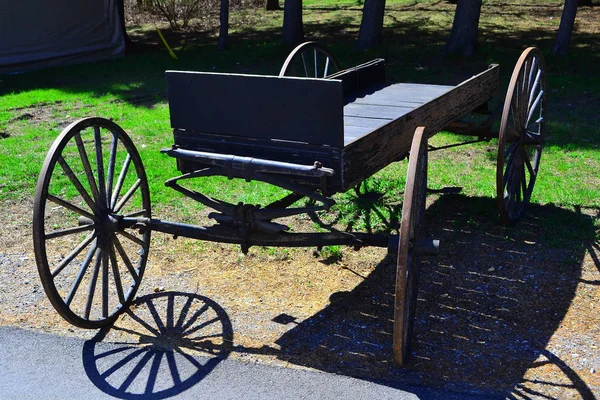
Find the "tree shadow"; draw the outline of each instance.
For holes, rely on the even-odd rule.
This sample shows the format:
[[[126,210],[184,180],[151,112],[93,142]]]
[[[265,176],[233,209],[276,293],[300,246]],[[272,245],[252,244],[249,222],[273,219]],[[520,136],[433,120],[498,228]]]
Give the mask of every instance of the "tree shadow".
[[[206,297],[195,294],[178,292],[164,292],[144,296],[137,299],[114,326],[102,330],[92,339],[84,343],[82,356],[84,369],[91,382],[108,395],[125,399],[161,399],[178,395],[198,383],[212,371],[218,364],[229,356],[233,343],[233,329],[228,315],[217,303]]]
[[[495,201],[487,198],[476,198],[459,195],[447,195],[439,198],[427,211],[427,221],[433,236],[440,239],[443,247],[439,257],[429,259],[422,265],[412,360],[406,368],[397,368],[392,361],[392,328],[394,287],[396,266],[393,257],[385,258],[364,281],[352,291],[335,293],[330,297],[330,305],[313,316],[299,323],[289,314],[280,322],[296,324],[276,342],[281,348],[278,357],[290,363],[367,380],[394,387],[418,384],[442,386],[451,390],[491,390],[501,396],[519,396],[519,391],[535,390],[526,386],[525,372],[543,361],[558,367],[583,398],[594,398],[591,390],[566,363],[545,348],[559,326],[571,303],[581,279],[581,267],[585,253],[584,242],[598,248],[593,219],[588,216],[553,206],[531,205],[528,215],[518,226],[510,228],[500,226],[495,215]],[[572,229],[562,229],[564,220],[570,221]],[[562,382],[548,382],[544,385],[561,387]]]

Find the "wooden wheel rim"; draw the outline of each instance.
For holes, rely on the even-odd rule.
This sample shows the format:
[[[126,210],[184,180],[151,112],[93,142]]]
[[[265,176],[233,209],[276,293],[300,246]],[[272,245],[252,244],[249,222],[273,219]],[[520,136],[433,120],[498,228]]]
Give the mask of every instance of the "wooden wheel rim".
[[[415,131],[411,147],[402,214],[397,262],[394,325],[393,340],[394,358],[397,364],[401,366],[405,364],[410,354],[410,347],[416,304],[417,290],[420,262],[420,257],[415,254],[413,244],[422,237],[423,223],[425,208],[425,199],[427,180],[427,139],[422,126]]]
[[[117,231],[110,231],[115,225],[115,219],[110,219],[108,214],[117,216],[121,210],[128,209],[128,203],[133,196],[141,196],[141,210],[136,214],[150,219],[151,213],[148,183],[140,157],[133,143],[123,130],[111,121],[95,117],[78,120],[63,130],[53,144],[47,155],[38,180],[34,202],[33,235],[35,256],[41,281],[49,300],[63,318],[74,325],[84,328],[98,328],[110,324],[133,299],[141,281],[147,259],[150,240],[150,229],[139,235],[117,232],[123,235],[128,234],[136,240],[138,261],[131,263],[131,246],[122,244],[122,240],[115,239]],[[52,204],[53,209],[63,208],[65,213],[71,211],[79,215],[79,224],[71,219],[71,226],[62,232],[80,228],[89,235],[74,248],[67,248],[65,252],[52,242],[57,232],[47,230],[52,212],[47,212],[47,204]],[[56,193],[50,193],[51,182],[59,180],[61,167],[65,181],[79,190],[75,182],[89,184],[84,190],[88,194],[87,205],[78,205]],[[94,149],[101,148],[100,153],[95,153],[97,159],[89,158],[92,153],[85,150],[85,141],[80,134],[89,128],[93,128]],[[83,312],[76,312],[71,301],[85,290],[83,281],[89,282],[88,293]],[[79,157],[83,171],[78,176],[65,159],[67,145],[72,152],[71,161]],[[109,280],[119,284],[116,304],[108,305]],[[101,295],[101,316],[97,318],[97,308],[92,309],[98,291]],[[60,275],[71,268],[79,270],[73,279]],[[107,158],[102,149],[106,136],[110,145],[110,151]],[[118,156],[125,156],[125,162],[120,170],[116,169]],[[129,272],[132,281],[128,288],[120,285],[131,280],[118,269]],[[64,281],[71,282],[67,296],[61,295],[69,284],[61,285]],[[128,188],[130,172],[133,179],[137,178],[134,185]],[[79,266],[80,256],[88,248],[84,261]],[[60,260],[52,261],[57,258],[51,253],[61,252]],[[67,172],[70,168],[75,178],[69,178]],[[61,236],[76,235],[75,231]],[[87,170],[84,166],[85,158],[88,163]],[[104,168],[105,157],[109,161]],[[125,260],[128,256],[129,265]]]
[[[538,173],[544,136],[543,134],[546,86],[545,77],[545,64],[541,53],[537,48],[531,47],[523,52],[514,69],[507,92],[500,126],[498,146],[496,185],[499,211],[502,221],[507,224],[513,224],[521,217],[530,199]]]
[[[326,47],[316,42],[306,42],[299,45],[290,52],[283,65],[278,76],[296,76],[318,78],[324,78],[333,73],[339,71],[339,64],[337,60],[329,51]],[[294,62],[302,62],[303,68],[299,71],[294,71]],[[321,75],[320,71],[324,72]]]

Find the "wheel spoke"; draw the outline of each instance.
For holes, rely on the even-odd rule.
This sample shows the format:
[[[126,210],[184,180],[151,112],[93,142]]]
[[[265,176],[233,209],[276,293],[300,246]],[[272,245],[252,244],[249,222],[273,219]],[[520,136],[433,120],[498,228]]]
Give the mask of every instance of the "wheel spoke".
[[[529,111],[528,116],[524,125],[525,126],[527,126],[532,116],[541,100],[544,94],[544,90],[541,90],[536,98],[536,99],[533,104]]]
[[[304,54],[304,52],[302,52],[301,55],[301,57],[304,69],[305,75],[307,78],[309,75],[308,68],[306,62]]]
[[[514,175],[514,171],[516,160],[516,155],[518,148],[518,143],[514,143],[514,146],[510,149],[510,153],[508,155],[508,159],[506,163],[506,169],[504,175],[504,179],[503,184],[505,188],[512,177]]]
[[[110,243],[107,243],[106,249],[102,253],[102,318],[108,318],[109,312],[109,251],[112,247]]]
[[[526,154],[524,158],[525,164],[529,172],[530,176],[535,177],[535,172],[531,164],[531,162],[528,156]]]
[[[137,282],[139,278],[138,274],[137,273],[133,267],[131,262],[125,251],[122,246],[118,238],[119,237],[114,236],[113,239],[114,241],[114,245],[126,266],[129,272],[133,278],[135,282]]]
[[[110,208],[112,195],[114,176],[117,151],[118,140],[117,136],[113,133],[113,138],[111,144],[110,152],[108,169],[106,181],[107,187],[107,192],[106,201]]]
[[[512,156],[512,155],[515,151],[516,150],[519,143],[517,142],[512,142],[505,151],[504,155],[504,159],[506,160]]]
[[[329,56],[328,58],[327,56],[326,59],[324,70],[324,76],[322,77],[327,77],[328,73],[329,66],[330,60]]]
[[[526,104],[528,103],[528,99],[529,93],[528,89],[529,85],[528,76],[529,78],[529,69],[530,65],[528,61],[526,61],[522,73],[521,81],[520,84],[521,84],[522,98],[520,102],[522,107]]]
[[[69,306],[84,276],[98,247],[97,244],[97,239],[95,239],[91,247],[88,251],[84,260],[81,264],[77,275],[75,281],[74,281],[66,298],[65,299],[65,305]]]
[[[141,246],[145,246],[145,242],[141,239],[125,231],[119,231],[118,233],[122,235],[126,238]]]
[[[95,225],[91,224],[69,228],[64,229],[55,231],[45,234],[45,239],[47,240],[65,236],[74,234],[88,231],[94,229]]]
[[[528,85],[528,93],[533,93],[532,86],[535,82],[533,78],[534,72],[537,71],[536,76],[536,81],[537,79],[537,75],[538,77],[541,72],[541,71],[538,67],[538,59],[535,57],[533,57],[532,64],[529,72]]]
[[[531,109],[533,98],[533,94],[536,93],[540,83],[542,70],[538,70],[538,72],[536,76],[535,81],[529,92],[530,93],[528,101],[528,110],[532,110]]]
[[[126,177],[131,160],[131,155],[128,153],[123,165],[116,185],[111,199],[110,208],[114,210],[116,203],[124,182],[125,178]]]
[[[147,210],[143,209],[126,215],[124,217],[131,218],[139,216],[143,216],[147,214]]]
[[[125,299],[123,291],[117,259],[115,254],[114,245],[111,239],[111,243],[109,251],[110,261],[112,267],[114,283],[115,283],[117,293],[120,303],[121,304],[125,303]]]
[[[83,142],[79,131],[74,136],[82,164],[84,168],[85,174],[88,180],[89,185],[93,195],[97,202],[99,197],[98,190],[92,170],[90,165],[88,156]]]
[[[106,204],[106,190],[104,170],[104,166],[102,146],[101,139],[100,130],[100,126],[94,125],[94,137],[95,145],[96,161],[98,178],[99,194],[99,198],[100,204]]]
[[[95,214],[98,212],[96,205],[87,192],[83,187],[81,183],[72,170],[68,164],[61,155],[58,159],[58,162],[61,166],[64,172],[71,181],[78,191],[84,200],[90,208]]]
[[[526,86],[527,73],[529,64],[530,63],[526,60],[524,64],[524,69],[523,67],[521,81],[522,90],[525,94],[526,90]]]
[[[97,247],[96,252],[95,261],[92,273],[92,277],[89,284],[88,293],[84,311],[84,318],[89,319],[91,308],[92,303],[94,296],[97,280],[99,274],[100,266],[102,262],[103,256],[103,252],[101,247]]]
[[[315,78],[319,78],[318,73],[318,61],[317,50],[315,49],[313,50],[314,58],[314,64],[315,74]]]
[[[79,255],[84,248],[87,247],[96,236],[94,231],[87,237],[68,255],[64,258],[61,262],[51,273],[52,277],[56,277],[66,266],[70,264],[73,259]]]
[[[71,203],[70,203],[63,199],[58,197],[51,194],[47,194],[47,199],[70,210],[75,212],[78,214],[88,218],[96,222],[98,220],[95,216],[88,212]]]
[[[527,168],[523,165],[520,169],[521,177],[521,189],[523,200],[524,201],[525,201],[527,194],[527,184],[525,168]]]
[[[118,213],[122,208],[129,200],[138,188],[140,187],[141,183],[141,179],[138,178],[136,182],[134,184],[123,197],[116,205],[113,210],[113,212]]]

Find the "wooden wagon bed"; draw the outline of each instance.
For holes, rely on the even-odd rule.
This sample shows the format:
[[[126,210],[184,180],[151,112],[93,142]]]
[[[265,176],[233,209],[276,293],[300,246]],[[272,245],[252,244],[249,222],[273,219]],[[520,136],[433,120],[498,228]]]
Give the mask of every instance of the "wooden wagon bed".
[[[426,136],[432,136],[448,124],[486,103],[498,88],[498,67],[494,66],[456,86],[403,83],[389,84],[385,82],[384,61],[379,59],[342,71],[323,79],[176,71],[166,71],[168,94],[175,145],[168,153],[178,159],[179,169],[185,173],[199,169],[206,163],[200,158],[184,154],[179,150],[253,158],[311,166],[316,164],[333,170],[335,174],[327,177],[327,185],[323,185],[322,179],[290,176],[285,178],[295,180],[306,186],[326,189],[326,195],[346,191],[391,163],[405,157],[409,151],[414,131],[419,126],[425,126]]]

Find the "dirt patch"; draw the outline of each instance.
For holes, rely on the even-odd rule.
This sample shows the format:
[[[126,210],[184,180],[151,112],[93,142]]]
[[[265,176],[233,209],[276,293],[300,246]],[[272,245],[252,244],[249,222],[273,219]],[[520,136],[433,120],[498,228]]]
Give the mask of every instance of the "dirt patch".
[[[253,249],[244,257],[236,246],[173,239],[157,232],[154,236],[148,268],[139,291],[137,304],[119,319],[113,329],[100,335],[105,340],[142,346],[173,341],[160,326],[176,325],[174,321],[187,319],[193,313],[182,310],[196,298],[202,298],[204,306],[220,310],[215,318],[222,330],[229,326],[227,335],[206,334],[207,326],[194,329],[203,339],[183,346],[202,353],[220,354],[226,346],[229,356],[253,362],[317,369],[397,385],[420,384],[497,392],[502,395],[562,398],[592,398],[600,391],[600,309],[596,300],[600,297],[600,250],[594,225],[598,210],[571,210],[550,206],[532,206],[530,214],[516,229],[506,229],[496,223],[493,200],[460,196],[430,197],[427,217],[432,236],[442,239],[443,253],[422,265],[412,362],[404,369],[394,367],[391,358],[391,329],[395,260],[382,249],[342,250],[340,259],[315,256],[314,249]],[[7,219],[0,229],[0,324],[90,339],[98,332],[74,328],[61,319],[47,300],[37,276],[31,241],[31,202],[3,203]],[[558,216],[585,228],[590,241],[571,238],[566,225],[556,230],[546,222]],[[165,219],[177,220],[177,216],[165,211]],[[227,344],[210,337],[227,337]],[[178,298],[173,307],[165,298]]]

